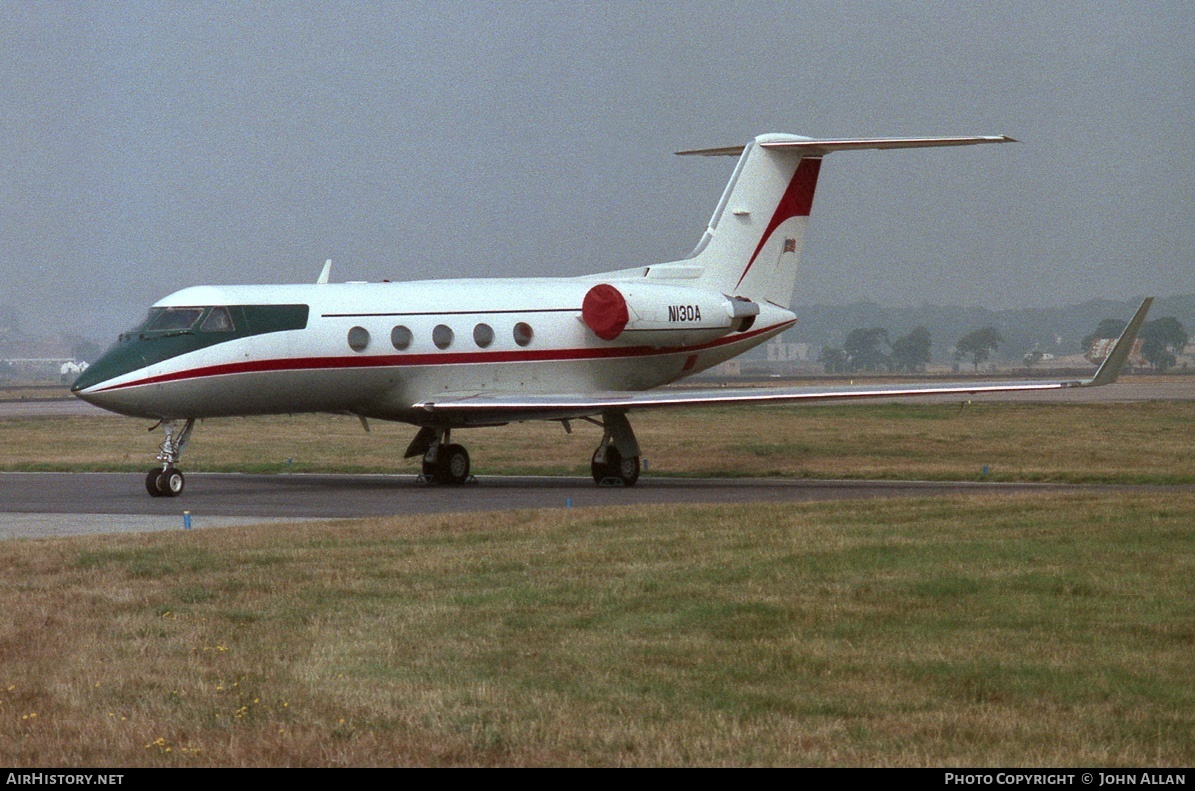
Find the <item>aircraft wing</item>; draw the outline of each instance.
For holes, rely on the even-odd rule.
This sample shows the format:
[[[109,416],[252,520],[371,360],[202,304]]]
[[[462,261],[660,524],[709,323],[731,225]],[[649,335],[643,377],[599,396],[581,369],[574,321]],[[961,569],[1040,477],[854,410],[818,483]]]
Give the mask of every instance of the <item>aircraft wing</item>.
[[[657,390],[642,392],[597,392],[581,394],[462,394],[416,403],[415,408],[446,417],[505,420],[578,418],[608,412],[625,412],[670,407],[848,401],[881,398],[941,395],[966,395],[997,392],[1044,391],[1105,385],[1116,381],[1153,299],[1146,298],[1095,375],[1089,379],[1069,380],[975,381],[872,385],[839,385],[792,388],[702,388]]]

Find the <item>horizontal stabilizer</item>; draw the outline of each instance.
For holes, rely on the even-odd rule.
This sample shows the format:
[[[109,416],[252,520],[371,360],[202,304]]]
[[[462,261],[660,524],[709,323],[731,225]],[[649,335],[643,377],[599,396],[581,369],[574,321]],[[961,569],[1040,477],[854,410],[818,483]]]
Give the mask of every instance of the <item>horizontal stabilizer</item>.
[[[761,140],[759,144],[764,148],[794,151],[808,157],[819,157],[834,151],[880,149],[914,148],[973,145],[979,144],[1019,142],[1008,135],[900,138],[820,139],[802,138],[786,135]],[[677,155],[720,156],[740,156],[746,147],[741,145],[725,147],[679,151]]]

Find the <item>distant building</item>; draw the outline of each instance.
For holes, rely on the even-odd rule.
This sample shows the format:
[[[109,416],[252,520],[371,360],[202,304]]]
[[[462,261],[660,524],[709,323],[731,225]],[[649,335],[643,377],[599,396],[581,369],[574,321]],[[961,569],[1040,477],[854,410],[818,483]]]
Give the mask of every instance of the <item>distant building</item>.
[[[57,373],[59,377],[68,378],[72,380],[89,365],[85,362],[80,362],[70,358],[60,358],[46,357],[42,358],[24,357],[0,359],[0,365],[4,366],[9,373],[20,379],[42,379],[51,378]]]
[[[812,345],[808,343],[787,343],[783,341],[782,336],[777,336],[764,345],[767,362],[810,362],[812,358]]]
[[[1115,343],[1117,339],[1108,339],[1098,338],[1093,340],[1085,355],[1087,360],[1098,365],[1107,357]],[[1143,339],[1136,337],[1127,362],[1130,366],[1142,367],[1148,364],[1141,353]]]
[[[77,376],[87,369],[90,365],[86,362],[78,362],[70,360],[63,363],[60,367],[60,376]]]

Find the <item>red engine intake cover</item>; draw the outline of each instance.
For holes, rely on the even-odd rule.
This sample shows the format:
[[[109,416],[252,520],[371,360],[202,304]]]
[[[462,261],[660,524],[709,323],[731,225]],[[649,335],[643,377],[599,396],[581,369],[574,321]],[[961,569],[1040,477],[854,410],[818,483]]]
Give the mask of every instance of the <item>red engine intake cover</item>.
[[[607,284],[600,284],[591,288],[584,297],[582,307],[582,318],[586,325],[600,338],[607,341],[616,339],[622,332],[629,320],[629,315],[626,300],[616,288]]]

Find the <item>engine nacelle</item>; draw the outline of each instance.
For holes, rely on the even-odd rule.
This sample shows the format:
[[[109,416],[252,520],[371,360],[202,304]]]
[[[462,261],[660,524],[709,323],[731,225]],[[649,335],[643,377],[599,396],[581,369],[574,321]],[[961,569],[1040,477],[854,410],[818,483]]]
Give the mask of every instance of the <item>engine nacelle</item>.
[[[585,295],[582,306],[582,321],[601,339],[625,345],[646,345],[656,347],[692,346],[711,341],[733,332],[742,331],[750,327],[759,311],[759,305],[744,298],[727,296],[689,287],[653,283],[619,282],[617,286],[610,284],[595,285]]]

